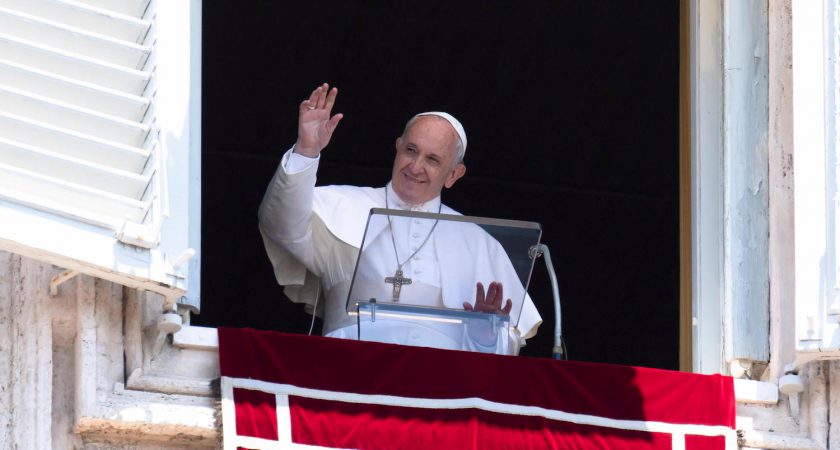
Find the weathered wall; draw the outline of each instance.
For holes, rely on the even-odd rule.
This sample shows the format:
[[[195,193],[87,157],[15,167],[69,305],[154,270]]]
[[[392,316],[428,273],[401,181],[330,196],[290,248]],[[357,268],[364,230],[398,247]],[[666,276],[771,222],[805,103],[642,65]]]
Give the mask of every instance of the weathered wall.
[[[217,399],[209,383],[219,375],[216,352],[172,346],[172,338],[157,332],[156,323],[163,300],[155,294],[135,291],[110,282],[79,275],[60,285],[56,296],[50,297],[50,280],[63,269],[0,251],[0,379],[5,380],[0,386],[0,449],[47,449],[162,448],[217,447],[219,436],[214,410]]]
[[[49,297],[49,280],[62,269],[0,251],[0,379],[7,380],[0,385],[0,449],[103,449],[218,448],[221,429],[214,412],[218,398],[211,385],[218,376],[217,355],[211,345],[192,345],[189,335],[203,331],[193,327],[173,338],[158,334],[156,325],[163,299],[80,274],[60,286],[56,297]],[[831,418],[840,413],[840,362],[812,362],[800,372],[807,390],[798,398],[798,412],[784,394],[776,401],[740,399],[737,409],[742,448],[805,449],[840,448],[840,427],[830,425]],[[776,392],[774,383],[758,383]]]
[[[769,261],[770,363],[762,378],[773,388],[785,373],[785,366],[796,359],[794,254],[795,250],[794,229],[793,137],[792,0],[769,0],[768,5],[768,116],[769,206],[767,214],[769,221]],[[805,390],[800,394],[792,396],[779,394],[778,402],[759,404],[739,403],[737,408],[738,426],[743,431],[742,448],[803,449],[840,449],[840,430],[836,416],[840,415],[840,361],[813,361],[798,369]]]

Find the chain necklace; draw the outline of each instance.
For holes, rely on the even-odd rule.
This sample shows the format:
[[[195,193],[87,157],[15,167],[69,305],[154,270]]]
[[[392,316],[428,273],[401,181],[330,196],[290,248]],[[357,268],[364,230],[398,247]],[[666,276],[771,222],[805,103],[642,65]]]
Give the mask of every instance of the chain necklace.
[[[411,284],[413,279],[403,276],[402,267],[422,249],[429,240],[437,225],[439,220],[436,220],[427,236],[419,247],[407,258],[401,264],[400,262],[392,226],[391,216],[389,214],[387,217],[393,247],[397,264],[397,268],[393,277],[386,277],[384,282],[393,285],[392,300],[398,303],[401,290],[401,286]],[[389,209],[388,198],[388,189],[386,186],[385,195],[385,206]],[[442,201],[439,205],[438,215],[442,210]]]

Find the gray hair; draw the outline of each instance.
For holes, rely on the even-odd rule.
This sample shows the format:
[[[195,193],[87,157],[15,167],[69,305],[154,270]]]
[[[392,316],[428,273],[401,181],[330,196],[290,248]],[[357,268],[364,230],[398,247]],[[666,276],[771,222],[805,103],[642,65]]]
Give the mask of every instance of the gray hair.
[[[408,130],[419,117],[424,116],[431,116],[436,117],[449,123],[453,128],[456,133],[457,139],[455,145],[455,152],[456,154],[455,163],[463,163],[466,147],[466,134],[460,122],[448,113],[440,112],[427,112],[418,114],[408,120],[404,128],[402,136],[404,137]]]

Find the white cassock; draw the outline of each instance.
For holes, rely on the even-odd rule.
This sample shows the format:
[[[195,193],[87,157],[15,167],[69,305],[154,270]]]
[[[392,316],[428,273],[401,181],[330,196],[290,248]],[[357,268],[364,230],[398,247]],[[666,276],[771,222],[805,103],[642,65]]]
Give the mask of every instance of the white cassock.
[[[412,206],[403,203],[389,185],[384,188],[345,186],[314,187],[319,159],[300,156],[290,151],[285,154],[260,206],[260,230],[278,282],[285,287],[285,293],[293,301],[306,304],[308,310],[324,318],[323,335],[356,339],[357,333],[356,318],[346,313],[347,298],[370,209],[386,207],[386,189],[389,208],[448,214],[459,214],[441,203],[438,197],[422,205]],[[384,283],[384,278],[395,275],[398,254],[405,277],[412,278],[412,284],[402,288],[401,302],[459,309],[464,301],[475,301],[475,282],[502,281],[505,298],[526,299],[522,305],[515,305],[511,318],[519,317],[518,326],[510,328],[510,336],[504,346],[509,354],[516,354],[526,339],[534,336],[541,319],[531,299],[526,293],[505,251],[497,241],[474,224],[440,221],[432,233],[433,221],[394,218],[391,226],[369,231],[364,253],[369,273],[358,274],[354,293],[361,282],[380,292],[378,299],[390,299],[392,285]],[[390,337],[385,342],[446,348],[476,349],[469,345],[462,346],[442,344],[437,332],[421,325],[396,321],[389,331]],[[388,228],[393,228],[393,242]]]

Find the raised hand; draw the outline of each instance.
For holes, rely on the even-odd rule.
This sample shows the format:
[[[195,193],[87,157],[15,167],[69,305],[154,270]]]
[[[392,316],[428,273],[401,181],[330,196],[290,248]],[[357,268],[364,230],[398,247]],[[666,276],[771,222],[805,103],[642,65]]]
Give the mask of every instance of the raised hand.
[[[509,314],[512,309],[512,303],[510,299],[507,299],[503,307],[503,287],[501,282],[491,282],[488,286],[486,296],[483,284],[478,282],[476,288],[476,298],[475,305],[468,302],[463,302],[464,310],[491,313],[498,313]]]
[[[344,116],[340,113],[330,116],[338,91],[334,86],[331,90],[328,84],[324,83],[313,91],[308,99],[304,100],[300,105],[299,110],[298,139],[295,145],[294,152],[309,157],[317,157],[328,144],[339,122]]]

